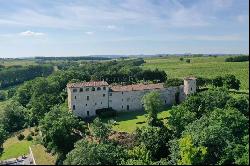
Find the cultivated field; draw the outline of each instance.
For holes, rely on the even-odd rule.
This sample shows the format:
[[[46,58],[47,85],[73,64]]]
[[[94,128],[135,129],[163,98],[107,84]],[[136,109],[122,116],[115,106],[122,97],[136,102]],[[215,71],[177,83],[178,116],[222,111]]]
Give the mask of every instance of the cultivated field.
[[[216,57],[184,57],[183,61],[180,60],[180,57],[173,57],[145,58],[146,63],[143,66],[143,68],[148,69],[152,69],[157,68],[165,71],[167,74],[169,78],[182,78],[191,75],[195,76],[199,76],[208,78],[212,78],[218,76],[223,76],[227,74],[232,74],[236,76],[241,82],[241,87],[239,87],[243,90],[248,90],[249,88],[249,62],[224,62],[225,58],[228,58],[225,56],[221,56]],[[192,63],[187,63],[184,59],[190,59]]]

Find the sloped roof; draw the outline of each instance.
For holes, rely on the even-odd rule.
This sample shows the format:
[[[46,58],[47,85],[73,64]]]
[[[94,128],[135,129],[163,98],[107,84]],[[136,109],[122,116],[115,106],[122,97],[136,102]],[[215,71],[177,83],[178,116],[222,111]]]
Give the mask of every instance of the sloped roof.
[[[108,86],[109,84],[105,81],[92,81],[90,82],[86,82],[72,83],[67,84],[67,87],[69,88],[73,88],[88,87],[95,87],[104,86]]]

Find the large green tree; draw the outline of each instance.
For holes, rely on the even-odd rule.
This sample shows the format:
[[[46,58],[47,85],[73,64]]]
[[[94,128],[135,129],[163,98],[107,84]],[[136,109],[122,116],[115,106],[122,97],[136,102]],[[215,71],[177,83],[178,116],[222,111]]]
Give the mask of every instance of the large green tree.
[[[1,149],[3,145],[3,144],[7,137],[7,133],[4,128],[2,124],[0,124],[0,156],[1,154]]]
[[[154,126],[162,125],[158,119],[157,120],[157,116],[158,112],[162,110],[163,106],[163,101],[161,100],[159,92],[153,91],[143,96],[142,101],[144,108],[147,113],[147,121],[149,125]]]

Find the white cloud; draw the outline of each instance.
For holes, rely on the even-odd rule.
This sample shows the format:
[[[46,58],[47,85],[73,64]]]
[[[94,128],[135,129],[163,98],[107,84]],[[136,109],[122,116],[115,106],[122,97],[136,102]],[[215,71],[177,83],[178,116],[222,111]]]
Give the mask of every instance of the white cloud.
[[[93,35],[95,33],[91,31],[87,31],[87,32],[84,33],[88,35]]]
[[[18,34],[21,36],[26,36],[31,37],[42,36],[46,34],[39,32],[35,32],[27,30],[28,31],[25,31]]]
[[[113,30],[117,29],[117,26],[113,25],[109,25],[108,24],[107,29]]]

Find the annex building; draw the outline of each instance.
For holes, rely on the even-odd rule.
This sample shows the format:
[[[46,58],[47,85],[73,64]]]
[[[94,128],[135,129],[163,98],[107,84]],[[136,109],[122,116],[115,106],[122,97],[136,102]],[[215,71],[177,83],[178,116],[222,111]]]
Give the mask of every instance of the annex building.
[[[169,106],[178,103],[182,102],[188,95],[196,92],[196,78],[192,77],[184,78],[184,84],[180,86],[173,87],[169,87],[165,88],[163,83],[151,84],[141,84],[143,83],[123,86],[124,85],[110,85],[104,81],[93,81],[89,82],[69,83],[67,86],[68,98],[68,102],[69,110],[73,112],[77,116],[85,118],[85,117],[96,116],[96,110],[106,108],[111,108],[119,112],[127,112],[132,111],[143,110],[143,105],[141,101],[143,96],[148,93],[152,91],[159,91],[160,95],[162,101],[165,106]]]

